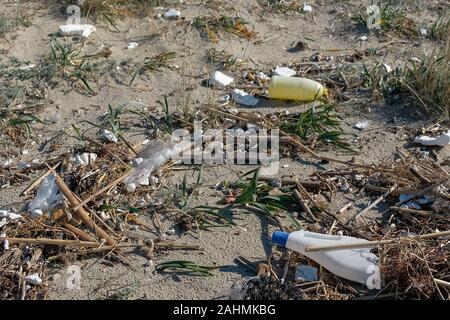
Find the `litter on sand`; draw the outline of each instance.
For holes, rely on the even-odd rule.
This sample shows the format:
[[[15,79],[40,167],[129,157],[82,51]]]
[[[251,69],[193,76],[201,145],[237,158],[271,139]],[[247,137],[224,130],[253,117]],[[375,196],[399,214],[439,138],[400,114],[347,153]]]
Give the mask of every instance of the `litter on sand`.
[[[215,71],[209,80],[209,85],[217,87],[224,87],[230,85],[234,80],[232,77],[228,76],[223,73],[219,71]]]
[[[30,284],[34,285],[38,285],[42,284],[43,281],[37,273],[36,273],[29,275],[25,277],[25,281]]]
[[[91,25],[86,25],[70,24],[68,25],[61,25],[59,28],[59,33],[63,36],[67,37],[74,36],[80,36],[84,38],[88,38],[92,33],[96,31],[95,27]]]
[[[363,122],[359,122],[354,125],[355,127],[356,128],[360,130],[364,130],[364,129],[368,128],[368,127],[370,123],[369,121],[361,121]]]
[[[49,10],[42,10],[32,1],[21,1],[19,20],[10,1],[0,3],[0,37],[3,41],[0,81],[0,300],[85,299],[129,300],[134,299],[235,299],[251,301],[282,300],[450,300],[450,115],[448,86],[450,50],[446,17],[438,17],[441,5],[428,3],[424,8],[398,1],[380,6],[359,1],[176,1],[74,0],[48,2]],[[232,310],[250,314],[246,304]]]
[[[291,233],[277,231],[273,233],[272,238],[273,243],[296,251],[310,258],[323,266],[331,272],[343,278],[357,282],[368,286],[372,288],[381,289],[381,277],[379,268],[377,263],[378,259],[377,256],[371,253],[369,248],[362,248],[334,250],[315,252],[310,251],[313,247],[340,245],[360,243],[366,241],[357,238],[345,236],[325,235],[302,230]]]
[[[416,137],[413,143],[417,143],[426,146],[438,146],[442,147],[446,146],[450,144],[450,130],[445,133],[444,133],[437,137],[421,136]]]
[[[89,164],[94,162],[97,158],[97,155],[94,153],[85,153],[87,152],[80,154],[72,158],[72,162],[77,165],[85,166]]]
[[[62,197],[58,186],[57,186],[55,177],[52,175],[48,175],[43,181],[36,193],[36,197],[30,202],[29,206],[29,210],[34,218],[40,216],[44,213],[51,211],[56,205],[62,203]]]
[[[139,43],[135,42],[131,42],[127,45],[127,49],[133,49],[138,47],[139,45]]]
[[[173,9],[169,9],[168,11],[164,13],[164,18],[171,19],[176,19],[180,17],[181,13],[180,11]]]
[[[318,269],[314,267],[306,265],[300,265],[296,267],[295,272],[295,281],[302,282],[310,282],[317,281],[318,279]]]
[[[326,88],[321,84],[316,81],[304,78],[284,77],[277,76],[273,76],[271,79],[269,88],[268,93],[269,97],[273,99],[282,99],[304,101],[313,101],[326,96],[328,92]]]
[[[273,71],[274,75],[275,75],[283,77],[292,77],[296,75],[296,71],[291,69],[287,67],[278,67]]]
[[[254,106],[258,104],[259,100],[253,96],[239,89],[234,89],[231,93],[231,95],[234,101],[239,104],[246,106]]]

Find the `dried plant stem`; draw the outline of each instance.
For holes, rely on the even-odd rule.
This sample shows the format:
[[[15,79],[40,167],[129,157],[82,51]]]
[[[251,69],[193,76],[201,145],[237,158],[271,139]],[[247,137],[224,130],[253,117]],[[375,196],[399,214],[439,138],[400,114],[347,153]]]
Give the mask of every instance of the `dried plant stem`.
[[[359,216],[362,216],[378,204],[382,201],[393,191],[397,188],[397,185],[394,185],[384,194],[377,199],[363,210],[357,213],[348,220],[346,224],[349,225],[353,220]]]
[[[67,223],[62,223],[63,226],[70,231],[76,235],[80,238],[86,241],[96,242],[95,241],[95,239],[87,233],[66,222]]]
[[[398,207],[393,206],[389,208],[392,209],[390,210],[396,211],[402,214],[406,213],[420,216],[424,217],[428,217],[432,215],[434,213],[431,211],[417,210],[413,209]]]
[[[60,239],[38,238],[20,238],[4,237],[0,237],[1,240],[7,239],[11,244],[46,245],[65,246],[69,246],[91,248],[96,248],[96,250],[109,250],[117,248],[136,247],[144,247],[149,246],[146,244],[133,244],[127,243],[119,244],[112,246],[103,246],[99,248],[101,244],[97,242],[93,241],[67,240]],[[181,244],[166,242],[158,242],[153,245],[156,250],[201,250],[203,249],[198,245]]]
[[[435,279],[433,279],[435,283],[443,287],[448,288],[450,289],[450,282],[445,281],[437,279],[433,278]]]
[[[299,191],[297,189],[293,191],[294,198],[295,197],[303,210],[309,217],[312,221],[317,221],[317,219],[308,206],[302,197]]]
[[[73,210],[77,210],[80,208],[84,206],[91,201],[92,201],[97,197],[105,192],[106,192],[121,182],[133,172],[131,169],[124,174],[118,178],[114,180],[105,187],[99,190],[93,194],[89,196],[84,200],[80,203],[75,206]]]
[[[95,234],[106,241],[107,244],[115,246],[116,242],[102,229],[95,224],[89,216],[89,214],[82,208],[84,207],[80,207],[76,210],[74,210],[86,226]],[[78,206],[79,203],[76,197],[73,195],[71,190],[67,186],[64,182],[54,170],[49,167],[52,171],[54,176],[55,176],[56,182],[61,191],[66,198],[73,207]]]

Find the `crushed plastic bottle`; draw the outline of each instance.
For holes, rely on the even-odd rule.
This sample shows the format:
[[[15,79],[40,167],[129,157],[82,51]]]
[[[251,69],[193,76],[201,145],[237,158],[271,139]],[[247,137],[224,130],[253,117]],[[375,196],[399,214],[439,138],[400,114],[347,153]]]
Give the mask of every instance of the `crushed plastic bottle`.
[[[124,179],[125,186],[128,192],[134,192],[139,185],[150,185],[150,178],[151,174],[168,161],[186,149],[191,147],[193,142],[183,140],[179,142],[172,142],[174,141],[165,142],[161,140],[151,140],[140,153],[138,157],[143,159],[129,176]]]
[[[294,100],[308,102],[313,101],[324,96],[328,95],[327,89],[321,84],[313,80],[305,78],[272,76],[268,92],[269,97],[273,99],[277,99]]]
[[[45,212],[51,211],[56,205],[62,202],[62,196],[60,192],[59,187],[57,186],[55,177],[51,174],[44,179],[38,190],[35,198],[30,202],[29,206],[29,210],[31,213],[33,218],[40,216]]]
[[[272,235],[272,242],[278,245],[294,250],[315,261],[337,276],[353,281],[367,285],[371,289],[381,289],[381,280],[380,271],[377,263],[378,259],[377,256],[370,252],[370,248],[346,249],[311,252],[307,252],[305,249],[311,246],[359,243],[365,240],[352,237],[332,235],[327,235],[300,230],[295,232],[289,233],[279,231],[275,231]]]

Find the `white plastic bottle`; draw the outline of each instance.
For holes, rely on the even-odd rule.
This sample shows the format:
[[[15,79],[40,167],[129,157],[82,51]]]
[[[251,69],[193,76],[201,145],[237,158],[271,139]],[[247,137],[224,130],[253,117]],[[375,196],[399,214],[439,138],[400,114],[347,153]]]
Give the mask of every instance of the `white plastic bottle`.
[[[377,256],[370,252],[370,248],[347,249],[323,251],[311,252],[306,252],[306,248],[313,246],[320,246],[338,244],[347,244],[365,241],[361,239],[345,236],[327,235],[300,230],[295,232],[289,233],[279,231],[275,231],[272,235],[272,242],[276,244],[298,252],[318,263],[337,276],[366,285],[370,289],[381,289],[381,282],[380,271],[377,263],[378,259]]]

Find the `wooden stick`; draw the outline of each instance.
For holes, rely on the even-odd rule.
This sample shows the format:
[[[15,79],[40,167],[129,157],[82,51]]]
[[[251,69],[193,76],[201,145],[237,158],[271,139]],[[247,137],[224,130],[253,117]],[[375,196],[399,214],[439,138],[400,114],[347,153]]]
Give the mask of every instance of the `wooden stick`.
[[[305,213],[308,215],[312,222],[313,221],[317,221],[317,219],[308,206],[303,199],[299,191],[300,190],[295,189],[293,192],[294,197],[295,197]]]
[[[102,229],[97,226],[92,220],[89,216],[89,214],[85,211],[83,207],[79,207],[75,212],[87,227],[93,232],[101,238],[105,240],[107,244],[111,245],[116,246],[116,242]],[[55,176],[56,182],[59,188],[63,194],[69,202],[73,207],[78,206],[79,203],[75,196],[73,195],[71,190],[67,186],[64,182],[54,170],[52,170],[53,175]]]
[[[318,190],[321,189],[325,190],[326,189],[324,183],[319,181],[296,180],[295,180],[282,179],[280,180],[283,185],[294,185],[298,183],[302,185],[304,187],[308,189]],[[271,181],[275,180],[274,178],[270,177],[258,177],[259,180],[264,181]]]
[[[323,209],[316,214],[320,215],[320,216],[332,221],[337,221],[338,226],[352,234],[356,234],[359,238],[367,239],[367,237],[359,232],[355,230],[354,230],[342,222],[340,220],[338,216],[332,212],[326,209]],[[303,190],[303,191],[307,196],[312,203],[318,208],[321,208],[318,204],[314,199],[301,184],[297,184],[297,189],[299,190]]]
[[[104,227],[114,236],[117,237],[119,237],[109,225],[98,216],[95,212],[91,210],[85,205],[85,209],[91,214],[95,221],[99,222]],[[82,201],[75,193],[74,195],[78,202],[83,202]]]
[[[423,240],[441,237],[450,236],[450,231],[442,231],[444,232],[439,232],[427,234],[419,236],[411,237],[403,237],[394,239],[377,241],[368,241],[356,243],[342,244],[329,245],[319,246],[313,246],[305,248],[306,252],[331,251],[336,250],[351,249],[366,248],[373,247],[377,245],[390,244],[405,241],[409,241],[413,240],[415,241],[419,240]]]
[[[391,192],[397,188],[397,185],[394,185],[384,194],[364,209],[361,211],[352,216],[346,223],[348,225],[356,218],[365,214],[379,203],[385,199]]]
[[[450,282],[445,281],[437,279],[433,278],[435,279],[433,279],[436,284],[450,289]]]
[[[393,206],[389,208],[392,209],[390,210],[396,211],[402,214],[407,213],[424,217],[428,217],[432,215],[433,213],[432,211],[418,210],[407,208],[405,208]]]
[[[348,203],[339,210],[338,213],[341,214],[353,206],[353,204],[354,203],[350,202]]]
[[[163,243],[159,244],[157,243],[154,247],[157,251],[158,249],[165,250],[204,250],[200,246],[196,245],[190,245]],[[70,253],[77,256],[95,253],[113,250],[118,247],[109,246],[102,246],[104,247],[93,248],[84,250],[80,250],[75,252]],[[148,245],[139,244],[141,245],[122,244],[117,245],[120,248],[129,247],[133,247],[137,248],[141,247],[145,247]],[[47,258],[48,261],[58,260],[65,256],[68,253],[65,253]]]
[[[77,228],[69,223],[66,222],[61,224],[67,229],[72,232],[76,235],[82,239],[86,241],[95,242],[95,239],[92,237],[87,233]],[[98,245],[100,245],[99,242]]]
[[[368,183],[369,184],[364,185],[364,189],[367,191],[375,192],[380,193],[385,193],[390,190],[389,189],[389,188],[373,185]],[[420,192],[415,189],[409,188],[404,188],[400,189],[397,189],[392,191],[391,194],[394,195],[408,194],[412,194],[418,192]]]
[[[101,244],[97,242],[93,241],[67,240],[58,239],[40,238],[20,238],[4,237],[0,237],[0,241],[6,239],[12,244],[26,244],[33,245],[33,244],[42,245],[70,246],[92,248],[98,248]],[[203,250],[199,245],[179,244],[167,242],[158,242],[154,244],[154,249],[169,250]],[[106,250],[110,250],[115,248],[138,247],[145,247],[149,245],[145,244],[136,244],[124,243],[122,244],[118,244],[114,246],[102,246],[101,248]]]
[[[66,246],[89,247],[93,248],[98,247],[101,245],[100,243],[91,241],[68,240],[55,239],[41,238],[13,238],[7,237],[5,238],[0,238],[1,240],[6,239],[12,244],[27,244],[31,245],[35,244],[40,245],[45,245]]]

